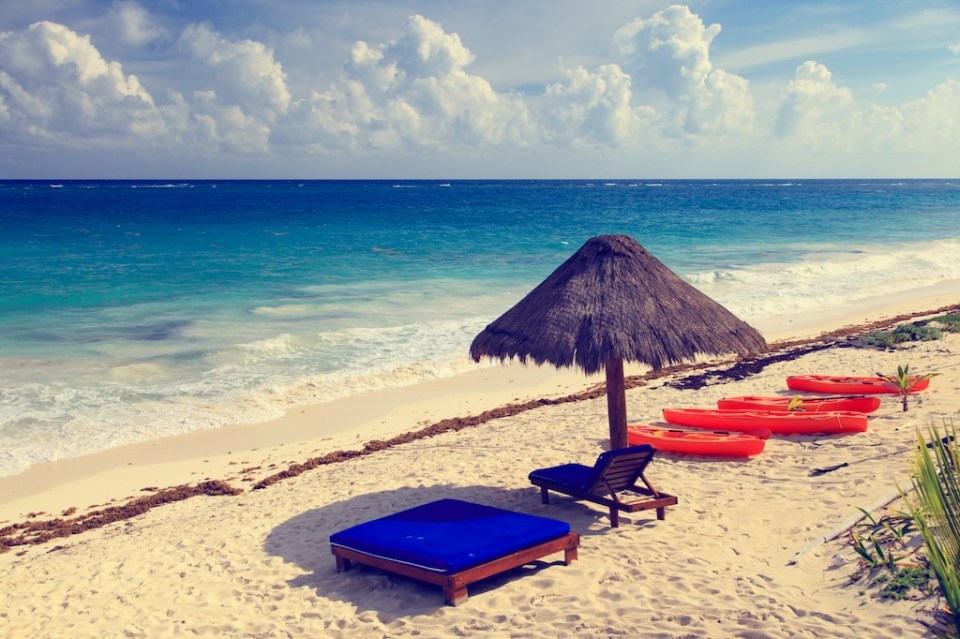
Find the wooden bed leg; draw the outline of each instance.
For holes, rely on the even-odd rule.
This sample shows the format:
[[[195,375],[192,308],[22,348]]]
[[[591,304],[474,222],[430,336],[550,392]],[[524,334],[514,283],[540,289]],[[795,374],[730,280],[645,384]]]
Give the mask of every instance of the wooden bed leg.
[[[619,526],[619,515],[617,507],[610,507],[610,515],[611,527],[615,528]]]
[[[564,561],[567,566],[572,562],[578,559],[578,550],[576,546],[565,548],[564,555]]]
[[[336,554],[336,571],[339,573],[344,572],[350,569],[350,560],[342,557]]]
[[[444,587],[445,604],[453,606],[457,606],[468,600],[468,593],[466,585],[448,582]]]
[[[541,486],[540,491],[541,489],[541,499],[543,504],[549,504],[549,500],[548,489],[545,487]]]
[[[665,520],[665,507],[660,507],[656,509],[657,515],[657,519],[660,520]]]

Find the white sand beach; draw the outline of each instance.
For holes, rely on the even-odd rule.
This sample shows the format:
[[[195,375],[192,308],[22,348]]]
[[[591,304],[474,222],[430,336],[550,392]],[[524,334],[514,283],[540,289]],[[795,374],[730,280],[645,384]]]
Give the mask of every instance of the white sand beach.
[[[16,546],[1,554],[0,635],[12,637],[450,637],[855,637],[929,637],[936,597],[921,602],[880,600],[874,590],[847,583],[858,562],[846,535],[823,542],[866,509],[877,507],[908,485],[917,428],[960,415],[960,334],[938,341],[909,344],[894,352],[836,346],[772,364],[740,381],[716,379],[700,390],[678,390],[669,384],[704,370],[675,373],[626,391],[631,422],[658,424],[662,407],[710,407],[723,396],[785,394],[785,376],[802,373],[866,375],[908,364],[917,372],[938,372],[929,390],[912,398],[907,413],[889,396],[862,435],[774,437],[761,455],[747,461],[660,454],[646,473],[655,486],[680,497],[661,522],[650,511],[621,516],[620,528],[610,528],[605,509],[561,496],[544,506],[526,476],[533,469],[572,461],[590,464],[605,447],[608,434],[604,397],[545,406],[306,471],[255,491],[250,486],[294,464],[438,422],[536,398],[560,398],[600,382],[571,371],[493,365],[460,377],[309,408],[270,424],[155,441],[77,460],[48,464],[0,482],[0,528],[25,521],[78,516],[180,484],[216,479],[244,492],[231,496],[200,496],[153,508],[141,515],[40,544]],[[470,586],[470,599],[458,607],[445,606],[440,588],[364,567],[337,574],[327,538],[339,529],[430,501],[450,497],[567,521],[582,537],[578,560],[566,566],[555,556]],[[814,478],[809,470],[844,462],[850,465]]]

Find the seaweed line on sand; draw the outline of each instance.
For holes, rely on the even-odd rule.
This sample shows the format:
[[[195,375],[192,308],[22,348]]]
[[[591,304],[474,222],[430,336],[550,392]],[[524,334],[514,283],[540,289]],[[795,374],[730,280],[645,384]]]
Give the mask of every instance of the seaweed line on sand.
[[[695,390],[711,384],[745,379],[760,372],[768,365],[796,359],[809,353],[832,348],[853,346],[852,339],[864,333],[885,328],[915,318],[959,310],[960,306],[954,305],[934,310],[906,314],[823,333],[816,337],[793,340],[784,340],[771,344],[768,351],[756,357],[736,357],[716,362],[681,364],[625,378],[626,389],[640,387],[653,380],[685,372],[707,371],[689,375],[669,383],[672,388]],[[151,495],[68,519],[30,520],[0,528],[0,554],[10,551],[12,547],[41,544],[51,540],[71,536],[135,517],[157,507],[201,495],[213,496],[238,495],[244,491],[219,480],[208,480],[194,486],[184,485],[158,490]],[[605,395],[605,384],[599,384],[580,392],[557,398],[541,398],[499,407],[471,416],[444,419],[419,430],[402,434],[386,440],[370,440],[360,449],[334,451],[302,462],[290,465],[287,469],[264,478],[252,486],[252,490],[260,490],[313,469],[362,457],[400,445],[450,432],[478,426],[488,422],[543,407],[595,399]]]
[[[55,539],[70,536],[101,527],[107,524],[128,519],[144,513],[158,506],[183,500],[200,495],[216,496],[240,494],[242,491],[224,482],[215,480],[202,482],[194,486],[185,485],[164,489],[147,496],[138,498],[121,505],[104,508],[70,519],[59,518],[43,521],[31,521],[15,524],[0,528],[0,552],[5,552],[16,546],[40,544]]]

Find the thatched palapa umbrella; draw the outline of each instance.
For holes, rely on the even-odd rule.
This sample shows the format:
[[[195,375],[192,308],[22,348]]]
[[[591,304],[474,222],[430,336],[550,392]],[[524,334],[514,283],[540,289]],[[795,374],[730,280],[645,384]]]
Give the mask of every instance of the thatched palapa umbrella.
[[[577,366],[589,375],[605,368],[611,448],[627,447],[627,424],[623,361],[641,362],[655,369],[693,359],[698,354],[716,355],[733,352],[743,355],[766,350],[765,339],[754,329],[675,274],[628,235],[607,235],[592,238],[530,293],[475,337],[469,351],[475,362],[486,356],[504,361],[515,357],[524,363],[529,359],[539,365],[549,362],[558,367]]]

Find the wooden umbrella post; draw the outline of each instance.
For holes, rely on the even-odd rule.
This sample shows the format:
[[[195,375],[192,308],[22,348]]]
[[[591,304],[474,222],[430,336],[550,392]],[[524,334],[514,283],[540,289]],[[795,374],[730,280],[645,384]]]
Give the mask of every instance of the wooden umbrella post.
[[[625,394],[625,385],[623,359],[616,357],[606,361],[605,366],[608,413],[611,449],[624,448],[628,446],[627,433],[627,414]]]

